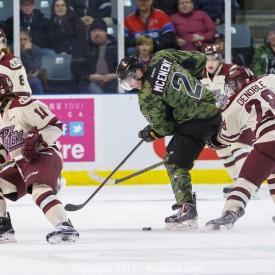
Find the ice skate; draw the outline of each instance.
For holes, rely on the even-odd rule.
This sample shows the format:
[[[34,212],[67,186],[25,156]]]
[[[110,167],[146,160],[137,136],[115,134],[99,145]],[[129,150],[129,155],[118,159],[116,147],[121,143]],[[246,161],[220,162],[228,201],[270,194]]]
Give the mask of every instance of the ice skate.
[[[61,224],[56,226],[56,230],[48,234],[47,233],[46,239],[49,243],[54,244],[61,243],[65,243],[76,242],[79,238],[79,233],[75,230],[70,221],[66,222],[64,222]]]
[[[16,240],[14,236],[15,232],[12,226],[10,217],[9,213],[7,213],[7,217],[0,217],[0,243],[3,242],[15,242]]]
[[[196,202],[195,195],[193,195],[193,202],[189,203],[186,203],[181,206],[177,213],[171,216],[165,218],[166,228],[166,229],[173,230],[173,229],[178,230],[193,230],[198,228],[197,221],[198,218],[196,206]],[[177,209],[179,208],[174,206],[176,205],[173,205],[172,209]]]
[[[243,208],[240,207],[235,210],[236,211],[230,210],[225,211],[221,217],[217,219],[212,220],[206,223],[206,231],[230,231],[232,228],[234,224],[239,218],[243,216],[245,212]]]

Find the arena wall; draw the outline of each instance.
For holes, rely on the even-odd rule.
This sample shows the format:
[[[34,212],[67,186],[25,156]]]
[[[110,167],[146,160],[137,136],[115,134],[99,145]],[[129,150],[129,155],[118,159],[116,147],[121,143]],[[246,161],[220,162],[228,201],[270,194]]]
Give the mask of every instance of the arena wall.
[[[49,105],[50,109],[55,112],[64,125],[63,135],[60,139],[60,144],[64,160],[64,168],[63,175],[66,179],[68,185],[89,185],[98,184],[101,178],[104,179],[112,171],[140,140],[137,136],[138,131],[143,128],[148,124],[139,111],[138,100],[136,94],[120,95],[100,95],[88,96],[84,95],[52,96],[36,96],[41,100]],[[206,148],[196,163],[192,172],[193,183],[211,183],[215,184],[232,182],[230,178],[214,151]],[[113,179],[120,178],[128,174],[156,163],[162,160],[165,152],[165,144],[169,141],[169,137],[152,143],[144,143],[140,147],[122,167],[115,175]],[[163,166],[134,178],[122,184],[168,184],[169,180]]]

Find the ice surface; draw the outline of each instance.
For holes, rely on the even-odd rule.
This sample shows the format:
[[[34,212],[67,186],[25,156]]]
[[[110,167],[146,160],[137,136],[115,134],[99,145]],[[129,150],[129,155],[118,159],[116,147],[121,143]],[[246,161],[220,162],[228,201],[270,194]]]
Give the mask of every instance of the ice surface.
[[[204,225],[207,221],[220,215],[224,202],[222,195],[223,185],[195,185],[194,189],[197,193],[200,230],[193,232],[173,232],[164,230],[164,218],[172,213],[171,206],[174,202],[172,193],[169,185],[149,185],[147,186],[105,186],[87,206],[80,211],[68,213],[70,218],[80,234],[80,241],[74,244],[66,245],[51,245],[46,242],[45,235],[53,229],[40,211],[32,202],[30,197],[26,197],[15,203],[9,203],[9,209],[16,233],[17,243],[0,244],[0,275],[16,274],[25,275],[57,275],[132,274],[143,275],[152,274],[156,275],[193,274],[251,274],[255,275],[270,274],[275,274],[275,226],[271,219],[275,209],[265,184],[260,192],[260,199],[251,201],[247,208],[245,216],[240,219],[231,233],[207,233],[203,232]],[[80,203],[92,193],[95,187],[66,187],[59,196],[64,203]],[[152,231],[142,231],[142,227],[152,227]]]

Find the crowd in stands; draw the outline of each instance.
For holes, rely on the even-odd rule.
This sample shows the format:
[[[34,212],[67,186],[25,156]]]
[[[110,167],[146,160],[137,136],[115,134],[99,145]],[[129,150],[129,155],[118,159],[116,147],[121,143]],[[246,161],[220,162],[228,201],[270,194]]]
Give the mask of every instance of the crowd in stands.
[[[117,64],[117,51],[118,47],[116,38],[108,32],[108,28],[117,25],[116,19],[112,17],[112,0],[51,0],[50,16],[45,16],[37,5],[38,1],[32,0],[20,0],[20,24],[21,30],[20,35],[21,59],[26,68],[30,84],[34,94],[69,92],[73,92],[93,94],[110,93],[117,93],[118,85],[115,75],[115,71]],[[209,45],[215,45],[220,57],[224,58],[224,34],[219,28],[224,22],[224,0],[132,0],[132,12],[125,16],[125,55],[137,55],[144,64],[149,64],[152,54],[160,50],[168,48],[191,51],[195,50],[202,51]],[[248,56],[243,56],[238,50],[232,50],[232,63],[240,65],[251,65],[251,69],[258,75],[269,73],[275,73],[275,22],[267,28],[266,43]],[[47,84],[48,72],[45,60],[50,56],[56,56],[56,64],[64,62],[66,56],[69,56],[72,79],[70,86],[65,89],[59,89],[59,84],[50,88]],[[0,29],[6,33],[8,43],[12,50],[13,32],[13,17],[0,21]],[[231,1],[232,9],[232,23],[235,23],[238,6],[238,0]]]

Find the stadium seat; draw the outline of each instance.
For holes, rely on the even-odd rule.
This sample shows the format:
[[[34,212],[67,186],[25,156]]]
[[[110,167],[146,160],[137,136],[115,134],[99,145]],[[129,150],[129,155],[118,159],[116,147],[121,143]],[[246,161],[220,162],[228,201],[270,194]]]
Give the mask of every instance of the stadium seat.
[[[232,54],[237,57],[240,61],[241,63],[237,65],[240,65],[249,66],[251,61],[252,55],[253,45],[253,41],[251,33],[249,26],[240,24],[233,24],[231,28],[231,34],[232,34],[231,38]],[[224,34],[224,25],[220,25],[218,26],[217,27],[217,32]]]
[[[72,56],[67,54],[52,54],[44,56],[43,55],[42,62],[42,68],[46,70],[47,72],[47,79],[52,80],[72,80],[71,65]]]
[[[50,54],[42,57],[42,62],[41,67],[45,70],[46,74],[46,79],[47,85],[46,90],[49,92],[62,92],[73,91],[74,89],[74,81],[71,69],[72,56],[68,54]]]
[[[9,0],[0,0],[0,21],[4,21],[5,20],[13,15],[13,1]]]
[[[51,7],[53,0],[35,0],[35,7],[41,11],[45,16],[45,17],[50,18],[51,14]]]

